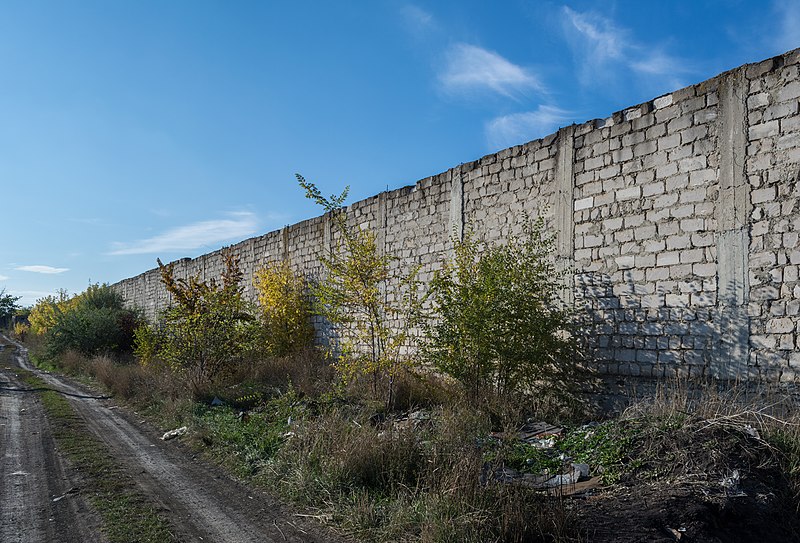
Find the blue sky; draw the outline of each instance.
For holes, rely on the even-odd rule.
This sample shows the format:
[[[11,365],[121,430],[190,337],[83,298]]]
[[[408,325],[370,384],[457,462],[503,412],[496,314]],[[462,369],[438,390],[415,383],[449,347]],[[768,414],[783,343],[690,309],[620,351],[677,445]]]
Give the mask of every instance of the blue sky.
[[[443,0],[435,2],[373,1],[83,1],[0,0],[0,180],[3,232],[0,248],[0,288],[21,296],[25,305],[60,288],[79,293],[91,282],[114,282],[154,267],[157,256],[166,261],[200,254],[319,214],[293,180],[298,171],[330,194],[350,184],[352,201],[404,185],[503,148],[550,134],[560,126],[602,117],[748,62],[758,61],[800,46],[800,1],[630,1],[584,2]]]

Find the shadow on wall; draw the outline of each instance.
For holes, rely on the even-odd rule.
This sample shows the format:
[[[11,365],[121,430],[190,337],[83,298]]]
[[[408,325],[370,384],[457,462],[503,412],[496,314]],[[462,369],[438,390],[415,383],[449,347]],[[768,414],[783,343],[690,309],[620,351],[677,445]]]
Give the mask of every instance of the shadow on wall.
[[[633,280],[632,271],[623,272],[624,283],[613,282],[608,274],[592,272],[577,273],[575,277],[576,304],[581,320],[581,332],[589,358],[602,374],[649,378],[679,377],[710,378],[727,381],[766,378],[759,367],[750,365],[749,320],[746,307],[737,303],[735,291],[718,293],[702,291],[702,280],[673,281],[677,290],[666,292],[652,282],[638,283]]]

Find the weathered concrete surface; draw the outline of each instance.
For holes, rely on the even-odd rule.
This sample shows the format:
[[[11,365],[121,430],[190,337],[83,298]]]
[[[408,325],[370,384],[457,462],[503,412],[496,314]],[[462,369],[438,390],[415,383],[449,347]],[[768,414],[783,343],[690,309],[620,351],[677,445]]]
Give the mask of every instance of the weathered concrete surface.
[[[555,173],[556,193],[554,216],[556,223],[556,241],[557,263],[560,272],[569,269],[574,265],[574,148],[573,126],[560,129],[557,142],[557,160]],[[562,294],[565,303],[572,305],[574,301],[574,290],[573,279],[571,275],[567,279]]]

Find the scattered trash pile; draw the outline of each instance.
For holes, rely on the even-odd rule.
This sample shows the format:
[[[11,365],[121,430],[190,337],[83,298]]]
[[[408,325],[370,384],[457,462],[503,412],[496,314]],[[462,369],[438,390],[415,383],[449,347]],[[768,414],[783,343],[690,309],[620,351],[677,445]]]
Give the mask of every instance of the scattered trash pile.
[[[567,435],[566,429],[543,422],[529,421],[514,434],[499,432],[492,432],[483,444],[488,451],[485,455],[486,460],[481,477],[482,485],[492,481],[526,486],[535,489],[554,491],[564,495],[583,494],[590,493],[602,484],[600,474],[592,475],[590,465],[575,458],[561,445]],[[598,423],[592,423],[579,428],[577,432],[590,432]],[[602,470],[602,466],[594,466],[595,471]],[[506,450],[499,452],[504,446]]]

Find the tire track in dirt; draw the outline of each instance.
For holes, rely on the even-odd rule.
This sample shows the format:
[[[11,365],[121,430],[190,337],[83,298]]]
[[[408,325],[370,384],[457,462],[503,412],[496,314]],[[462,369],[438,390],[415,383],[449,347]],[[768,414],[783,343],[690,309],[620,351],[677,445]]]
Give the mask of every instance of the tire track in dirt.
[[[40,543],[46,541],[72,542],[105,541],[99,530],[99,519],[80,494],[80,480],[78,476],[67,472],[65,465],[57,451],[46,416],[36,394],[26,391],[26,387],[11,370],[1,369],[0,375],[0,475],[0,541],[7,543]],[[8,351],[7,356],[15,356]]]
[[[145,494],[155,502],[177,530],[175,534],[179,539],[187,541],[210,541],[224,543],[336,542],[341,540],[303,518],[293,516],[291,512],[266,493],[247,488],[218,470],[191,458],[183,448],[174,442],[162,442],[155,431],[142,426],[109,400],[97,398],[60,377],[36,369],[28,361],[24,348],[16,361],[21,367],[33,372],[55,390],[62,392],[76,411],[81,415],[90,431],[102,439],[116,459],[123,464]]]

